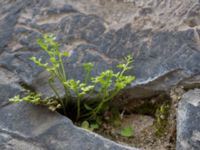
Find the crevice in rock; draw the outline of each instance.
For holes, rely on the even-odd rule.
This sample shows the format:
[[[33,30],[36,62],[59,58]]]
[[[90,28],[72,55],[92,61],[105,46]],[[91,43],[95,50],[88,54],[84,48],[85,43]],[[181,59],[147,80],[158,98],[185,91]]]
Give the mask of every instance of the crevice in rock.
[[[199,85],[198,78],[200,76],[196,76],[198,77],[187,79],[186,79],[170,89],[169,91],[161,91],[156,93],[152,93],[153,96],[151,96],[143,98],[136,98],[130,99],[125,103],[120,102],[120,104],[117,100],[113,103],[119,108],[120,112],[124,111],[124,114],[126,117],[131,115],[134,114],[145,116],[150,116],[154,118],[154,121],[153,128],[150,128],[141,133],[141,136],[137,136],[132,139],[128,139],[120,138],[116,136],[111,133],[107,134],[103,133],[107,138],[111,138],[112,140],[119,141],[125,143],[131,144],[135,147],[141,148],[147,150],[159,150],[163,148],[163,149],[168,150],[174,150],[176,146],[176,136],[177,124],[176,120],[177,110],[178,104],[181,99],[182,95],[188,91],[196,88],[200,88],[200,83]],[[155,129],[160,127],[157,124],[158,120],[162,119],[163,115],[160,108],[164,107],[162,106],[168,106],[167,111],[168,115],[163,119],[164,125],[164,126],[160,128],[160,130],[161,134],[157,135],[153,135],[157,129]],[[126,101],[127,95],[123,95],[123,92],[120,96],[120,101]],[[150,135],[149,132],[153,132]]]
[[[136,147],[146,150],[159,150],[163,148],[166,150],[174,150],[176,141],[176,122],[170,120],[175,119],[176,115],[175,106],[173,101],[170,95],[170,92],[161,91],[154,93],[148,97],[131,99],[126,103],[119,103],[117,97],[112,104],[113,107],[117,107],[122,115],[123,112],[123,118],[121,123],[125,126],[125,122],[130,122],[135,129],[135,135],[130,138],[126,138],[120,137],[119,133],[117,133],[117,127],[111,125],[107,127],[108,129],[97,131],[98,133],[103,135],[108,138],[118,142],[120,142]],[[120,101],[126,101],[126,94],[124,97],[123,92],[120,96]],[[144,124],[147,125],[148,126],[144,126]],[[149,123],[153,121],[153,123]]]
[[[20,81],[18,84],[24,89],[27,91],[33,92],[36,93],[36,91],[34,87],[30,85],[23,81]]]

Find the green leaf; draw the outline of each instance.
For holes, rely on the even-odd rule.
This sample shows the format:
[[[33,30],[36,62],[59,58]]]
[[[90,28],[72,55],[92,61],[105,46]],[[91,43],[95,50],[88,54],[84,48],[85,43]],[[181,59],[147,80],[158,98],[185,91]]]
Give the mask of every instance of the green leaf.
[[[24,101],[35,104],[36,105],[41,103],[41,98],[39,97],[42,97],[38,94],[30,92],[30,93],[27,94],[29,95],[22,97],[21,97],[18,95],[14,96],[14,97],[9,99],[10,102],[16,103]]]
[[[19,95],[17,95],[9,99],[10,102],[15,103],[21,102],[22,100]]]
[[[34,63],[36,61],[36,57],[34,56],[30,57],[30,61],[31,59]]]
[[[51,57],[50,60],[53,64],[57,64],[57,61],[55,57]]]
[[[63,51],[62,56],[66,57],[69,56],[69,52],[64,52]]]
[[[80,86],[81,90],[86,93],[87,92],[88,92],[94,88],[94,86],[92,85],[87,86],[83,87],[82,85],[82,88],[80,84]]]
[[[100,128],[98,127],[100,126],[96,123],[94,123],[90,125],[90,127],[92,130]]]
[[[131,127],[126,127],[122,129],[120,133],[120,135],[126,137],[130,137],[134,135],[134,129]]]
[[[84,63],[83,65],[84,69],[88,72],[92,70],[93,64],[91,63]]]
[[[117,68],[124,68],[125,66],[125,64],[119,64],[118,63]]]
[[[85,106],[86,110],[93,110],[93,108],[92,108],[85,103],[84,104],[84,108]]]
[[[39,39],[38,38],[37,43],[42,49],[46,51],[48,49],[48,45],[45,43],[44,43],[43,39]]]
[[[89,122],[88,121],[84,121],[81,123],[81,127],[85,129],[89,129]]]

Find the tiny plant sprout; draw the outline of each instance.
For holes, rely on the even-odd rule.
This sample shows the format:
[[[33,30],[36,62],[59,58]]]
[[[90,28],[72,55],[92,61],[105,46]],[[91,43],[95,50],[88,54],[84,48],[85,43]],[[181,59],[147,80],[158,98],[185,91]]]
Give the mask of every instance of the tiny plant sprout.
[[[129,126],[130,127],[125,127],[121,130],[120,135],[124,137],[132,137],[134,135],[134,131],[133,127]]]

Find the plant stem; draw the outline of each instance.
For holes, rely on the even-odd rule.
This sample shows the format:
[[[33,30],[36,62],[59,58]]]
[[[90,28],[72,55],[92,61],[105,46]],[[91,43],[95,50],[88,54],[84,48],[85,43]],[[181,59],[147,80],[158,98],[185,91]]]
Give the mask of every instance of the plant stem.
[[[59,61],[61,68],[64,80],[65,80],[66,82],[67,78],[64,66],[61,55],[59,55]]]
[[[77,122],[80,117],[80,95],[77,100],[77,113],[76,120]]]
[[[53,84],[52,84],[50,80],[48,82],[52,90],[53,90],[57,97],[60,102],[61,106],[62,105],[65,116],[66,114],[66,110],[65,105],[62,100],[57,91]]]

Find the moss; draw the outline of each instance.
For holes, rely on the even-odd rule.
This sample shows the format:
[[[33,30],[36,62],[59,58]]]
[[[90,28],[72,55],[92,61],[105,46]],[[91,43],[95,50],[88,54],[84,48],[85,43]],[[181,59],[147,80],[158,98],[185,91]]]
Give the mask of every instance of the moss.
[[[156,119],[154,124],[155,128],[155,133],[157,136],[161,136],[165,131],[166,127],[168,123],[168,118],[170,110],[170,105],[168,104],[164,104],[162,105],[158,108],[157,109],[155,115]]]
[[[157,96],[147,100],[144,100],[142,104],[134,109],[131,113],[134,113],[146,115],[153,116],[155,119],[154,125],[155,129],[155,133],[157,136],[161,136],[165,131],[166,128],[168,124],[168,115],[169,117],[171,103],[170,98],[168,95],[164,94],[161,94]]]

